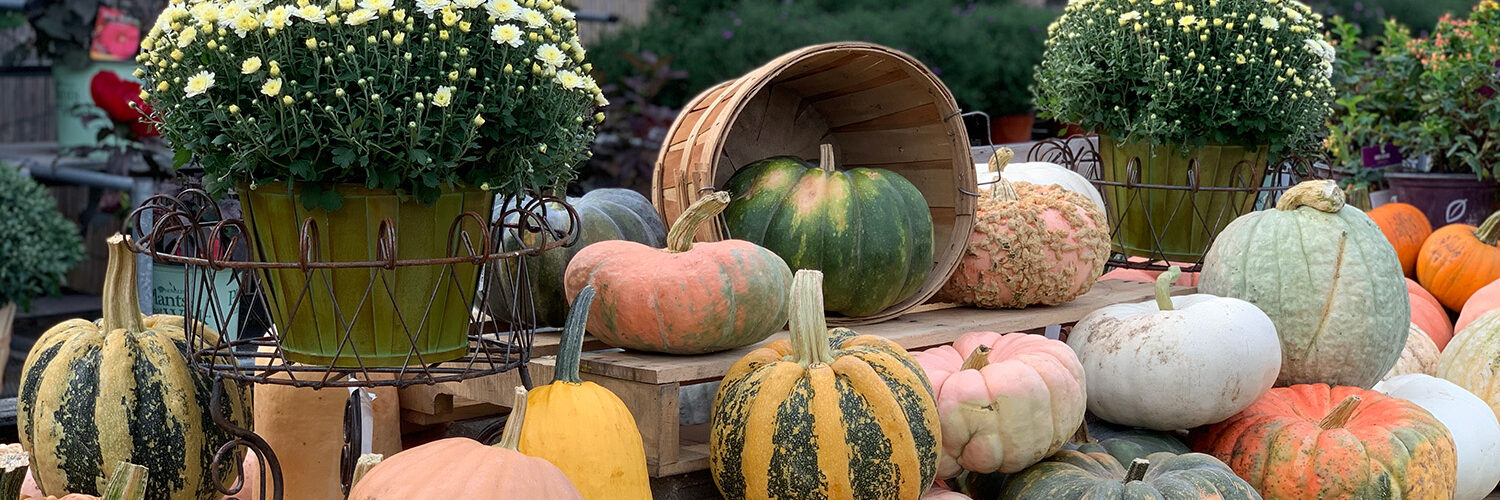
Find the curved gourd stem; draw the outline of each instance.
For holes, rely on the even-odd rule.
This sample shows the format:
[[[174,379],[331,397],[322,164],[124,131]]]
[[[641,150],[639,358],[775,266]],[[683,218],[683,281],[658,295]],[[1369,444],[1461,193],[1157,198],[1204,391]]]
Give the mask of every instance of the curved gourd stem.
[[[1011,161],[1014,157],[1014,151],[1007,147],[1001,147],[991,157],[989,161],[989,170],[997,174],[997,178],[991,189],[991,195],[992,199],[1007,201],[1019,200],[1019,196],[1013,185],[1003,177],[1003,170]]]
[[[0,473],[0,500],[15,500],[19,498],[21,487],[28,475],[29,461],[29,453],[23,450],[20,444],[0,446],[0,468],[4,468]]]
[[[819,168],[828,173],[832,173],[836,171],[836,165],[834,147],[830,144],[821,144],[820,149]]]
[[[512,407],[499,441],[495,446],[517,451],[527,409],[527,389],[518,385],[515,389],[515,393]]]
[[[667,235],[667,250],[672,253],[686,252],[692,248],[694,236],[702,223],[717,216],[727,207],[731,198],[728,192],[716,191],[700,198],[689,206],[676,220]]]
[[[1362,401],[1361,397],[1357,395],[1350,395],[1342,401],[1327,415],[1318,424],[1321,429],[1325,430],[1329,430],[1341,427],[1346,424],[1351,417],[1354,411]]]
[[[1346,203],[1346,198],[1343,190],[1339,189],[1336,182],[1331,180],[1313,180],[1300,183],[1288,189],[1277,202],[1276,209],[1284,211],[1295,210],[1302,207],[1309,207],[1327,213],[1335,213],[1341,210]]]
[[[566,320],[562,334],[556,361],[554,383],[562,382],[576,384],[582,383],[579,373],[579,365],[584,335],[590,309],[596,293],[594,286],[590,285],[584,287],[575,298]]]
[[[1070,443],[1076,445],[1082,445],[1096,442],[1089,433],[1088,429],[1087,420],[1079,425],[1079,427],[1073,436],[1070,440]]]
[[[351,490],[361,481],[366,474],[383,460],[383,454],[367,453],[369,454],[362,454],[357,460],[355,468],[353,472],[350,484]]]
[[[141,500],[145,498],[147,483],[147,467],[122,461],[117,463],[113,473],[101,496],[101,500]]]
[[[988,346],[980,345],[967,357],[961,367],[962,370],[977,370],[981,369],[989,364],[988,354],[993,350]]]
[[[1130,464],[1125,477],[1122,483],[1127,484],[1134,481],[1142,481],[1149,467],[1149,460],[1142,458],[1136,458]]]
[[[1178,280],[1182,273],[1180,266],[1172,265],[1169,269],[1158,276],[1155,281],[1155,299],[1158,306],[1161,311],[1173,311],[1175,307],[1171,299],[1171,286]]]
[[[140,333],[145,331],[137,294],[136,281],[136,264],[135,257],[127,247],[128,236],[116,234],[107,239],[108,251],[108,261],[102,295],[102,327],[104,332],[111,332],[122,329],[129,333]]]
[[[1488,217],[1475,232],[1475,236],[1486,245],[1493,246],[1500,240],[1500,212],[1496,212]]]
[[[791,289],[789,327],[794,360],[804,367],[822,364],[831,364],[834,360],[828,337],[828,332],[825,315],[822,284],[823,274],[819,271],[805,269],[796,271]]]

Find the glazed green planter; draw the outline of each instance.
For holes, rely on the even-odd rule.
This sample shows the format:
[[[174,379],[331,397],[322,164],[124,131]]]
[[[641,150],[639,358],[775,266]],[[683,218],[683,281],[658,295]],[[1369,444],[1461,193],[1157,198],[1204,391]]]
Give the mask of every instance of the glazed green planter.
[[[1213,145],[1185,150],[1177,146],[1151,145],[1147,142],[1118,141],[1107,135],[1100,135],[1101,180],[1131,184],[1132,186],[1099,186],[1107,204],[1113,236],[1113,251],[1130,256],[1198,263],[1216,236],[1230,221],[1254,208],[1257,196],[1250,188],[1263,186],[1268,172],[1267,147],[1251,148]],[[1189,173],[1194,159],[1198,164],[1197,187],[1243,188],[1245,191],[1196,191],[1138,187],[1139,185],[1192,186]],[[1133,158],[1139,160],[1139,177],[1132,179],[1130,173]]]
[[[470,307],[478,282],[479,265],[465,264],[337,269],[278,269],[261,271],[268,306],[287,360],[300,363],[342,367],[392,367],[435,363],[459,358],[467,354]],[[338,185],[344,199],[340,210],[305,209],[297,197],[297,189],[284,182],[250,189],[244,185],[238,190],[255,257],[262,262],[299,262],[301,225],[309,218],[317,224],[315,248],[324,262],[376,261],[378,229],[383,219],[390,219],[396,228],[396,259],[426,259],[446,257],[451,223],[465,211],[475,212],[482,221],[489,221],[493,194],[481,189],[448,190],[431,206],[391,191],[372,190],[356,185]],[[472,241],[480,241],[480,235],[471,234]]]

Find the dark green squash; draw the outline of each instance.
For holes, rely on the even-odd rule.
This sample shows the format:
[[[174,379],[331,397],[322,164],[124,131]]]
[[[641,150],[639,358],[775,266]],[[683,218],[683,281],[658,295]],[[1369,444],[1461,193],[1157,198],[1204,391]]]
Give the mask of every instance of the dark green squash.
[[[657,248],[665,246],[666,227],[647,198],[631,189],[609,188],[591,191],[580,197],[570,197],[566,200],[578,213],[580,226],[578,241],[571,246],[556,248],[540,255],[526,258],[527,286],[516,293],[516,284],[512,280],[517,259],[500,259],[488,268],[497,274],[487,298],[493,313],[501,320],[508,320],[514,312],[513,303],[534,303],[538,325],[562,326],[566,318],[569,303],[565,297],[563,281],[568,264],[579,251],[591,244],[609,240],[631,241]],[[506,251],[535,247],[545,244],[547,235],[506,230],[500,245]],[[547,219],[552,228],[568,230],[569,216],[559,205],[548,206]],[[494,217],[500,218],[504,209],[517,207],[516,201],[496,198]],[[526,207],[533,201],[529,198],[522,198],[519,206]],[[512,214],[506,222],[514,222],[517,217]]]
[[[210,468],[214,454],[232,438],[213,424],[210,411],[212,378],[190,367],[184,354],[188,347],[183,317],[163,315],[141,316],[135,288],[135,257],[125,247],[125,239],[118,235],[109,239],[109,264],[105,278],[102,319],[97,323],[80,319],[67,320],[42,333],[25,361],[17,404],[17,424],[21,443],[31,454],[31,471],[44,492],[51,494],[78,493],[97,495],[106,487],[106,478],[116,462],[124,461],[147,467],[148,500],[203,500],[220,497]],[[239,427],[250,428],[250,394],[243,386],[226,381],[222,413]],[[217,334],[205,328],[203,334],[209,343],[217,343]],[[236,474],[231,470],[225,479],[232,482]],[[239,463],[238,455],[224,463]]]
[[[1153,453],[1167,452],[1179,455],[1192,452],[1184,443],[1168,433],[1158,431],[1116,426],[1105,421],[1096,419],[1081,426],[1071,442],[1064,445],[1064,449],[1080,451],[1086,453],[1106,453],[1115,457],[1121,464],[1127,464],[1138,458],[1143,458]]]
[[[764,159],[738,170],[724,188],[735,196],[724,214],[724,223],[731,237],[756,243],[780,255],[792,269],[818,269],[826,275],[824,289],[826,310],[854,317],[875,315],[918,292],[933,267],[933,221],[923,194],[909,181],[893,172],[875,167],[836,171],[831,146],[824,145],[819,166],[788,155]]]
[[[1095,500],[1130,499],[1217,499],[1221,500],[1260,499],[1260,495],[1223,463],[1209,455],[1193,453],[1179,455],[1165,452],[1155,453],[1124,466],[1109,454],[1063,450],[1011,477],[999,498],[1021,500],[1091,499]]]

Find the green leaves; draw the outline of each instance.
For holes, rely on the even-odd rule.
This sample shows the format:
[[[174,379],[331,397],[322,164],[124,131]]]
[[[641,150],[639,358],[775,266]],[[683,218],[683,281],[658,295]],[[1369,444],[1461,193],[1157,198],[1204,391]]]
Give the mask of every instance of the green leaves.
[[[12,302],[19,303],[23,310],[28,309],[30,299],[45,294],[55,292],[65,276],[83,257],[83,250],[77,227],[57,212],[56,204],[45,188],[28,178],[21,176],[17,168],[0,162],[0,307]]]

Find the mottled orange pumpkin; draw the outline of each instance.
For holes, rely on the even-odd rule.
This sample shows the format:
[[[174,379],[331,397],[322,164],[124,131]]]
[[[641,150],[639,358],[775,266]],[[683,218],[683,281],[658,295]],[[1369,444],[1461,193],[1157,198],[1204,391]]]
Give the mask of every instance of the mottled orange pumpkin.
[[[1432,233],[1432,227],[1425,214],[1415,206],[1403,203],[1388,203],[1372,210],[1368,210],[1367,214],[1377,225],[1396,251],[1404,273],[1408,276],[1414,276],[1416,272],[1416,263],[1418,254],[1424,242]]]
[[[1276,388],[1233,418],[1193,432],[1192,449],[1219,458],[1269,500],[1278,499],[1337,498],[1435,499],[1452,497],[1456,482],[1456,446],[1447,429],[1431,414],[1412,402],[1356,387],[1331,387],[1322,383]]]
[[[1411,311],[1411,322],[1415,324],[1430,337],[1440,350],[1446,347],[1455,332],[1447,312],[1434,296],[1414,280],[1407,277],[1406,281]]]
[[[1482,287],[1500,278],[1500,247],[1495,246],[1500,239],[1500,211],[1488,217],[1479,228],[1464,224],[1451,224],[1438,229],[1424,242],[1417,261],[1417,278],[1421,285],[1434,295],[1442,305],[1452,310],[1461,310],[1469,297]]]

